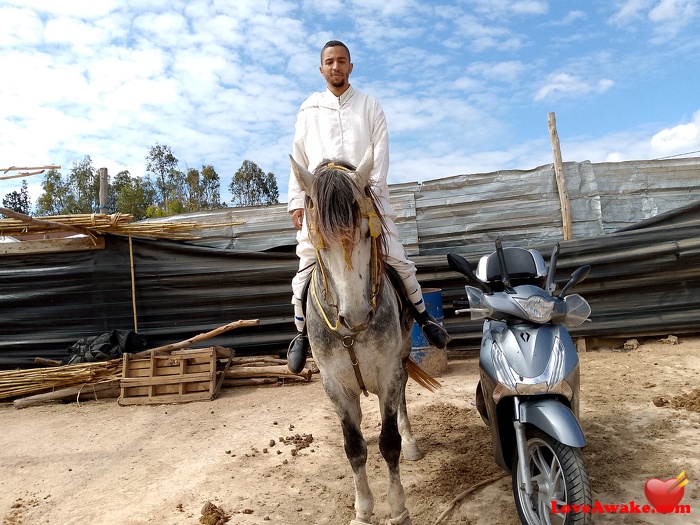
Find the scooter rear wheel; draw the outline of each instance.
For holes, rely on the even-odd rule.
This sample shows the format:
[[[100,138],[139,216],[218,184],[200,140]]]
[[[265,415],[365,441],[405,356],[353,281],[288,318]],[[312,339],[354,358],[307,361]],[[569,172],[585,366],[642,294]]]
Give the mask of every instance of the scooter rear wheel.
[[[527,446],[527,459],[534,493],[529,497],[521,487],[522,481],[518,467],[519,458],[516,451],[513,463],[512,474],[512,487],[517,510],[521,521],[525,525],[583,525],[591,523],[591,514],[580,511],[583,505],[591,505],[591,493],[587,474],[583,464],[580,449],[565,445],[535,428],[526,430]],[[579,511],[575,513],[573,504]]]

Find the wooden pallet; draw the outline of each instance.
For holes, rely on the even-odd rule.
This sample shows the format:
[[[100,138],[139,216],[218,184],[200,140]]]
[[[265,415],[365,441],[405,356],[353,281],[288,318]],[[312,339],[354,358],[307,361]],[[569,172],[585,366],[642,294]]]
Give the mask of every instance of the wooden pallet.
[[[223,382],[226,373],[230,366],[234,352],[230,349],[218,346],[204,349],[188,349],[176,350],[166,354],[159,354],[154,351],[147,357],[135,357],[127,352],[123,357],[123,371],[120,383],[121,393],[119,400],[119,405],[179,403],[204,400],[211,400],[215,398]]]

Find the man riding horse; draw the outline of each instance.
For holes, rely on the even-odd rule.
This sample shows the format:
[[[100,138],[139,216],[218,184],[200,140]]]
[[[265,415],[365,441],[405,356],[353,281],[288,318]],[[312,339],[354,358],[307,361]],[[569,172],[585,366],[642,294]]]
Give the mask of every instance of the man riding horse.
[[[385,260],[399,275],[417,321],[431,344],[440,349],[444,349],[449,339],[447,332],[426,310],[421,288],[416,277],[416,269],[399,240],[395,223],[396,213],[390,203],[387,179],[389,161],[388,134],[384,112],[376,99],[353,88],[348,81],[353,68],[348,48],[340,41],[334,40],[326,43],[321,52],[320,71],[328,86],[324,92],[312,94],[301,106],[297,116],[292,157],[303,168],[313,170],[326,159],[345,160],[356,167],[370,144],[374,143],[374,156],[371,181],[384,222],[384,234],[387,246]],[[300,260],[299,269],[292,282],[295,324],[299,333],[288,348],[288,367],[296,374],[303,369],[309,350],[309,344],[305,332],[305,316],[302,303],[305,285],[316,262],[316,251],[309,238],[308,226],[304,216],[304,195],[293,169],[290,177],[288,197],[288,209],[297,232],[297,254]]]

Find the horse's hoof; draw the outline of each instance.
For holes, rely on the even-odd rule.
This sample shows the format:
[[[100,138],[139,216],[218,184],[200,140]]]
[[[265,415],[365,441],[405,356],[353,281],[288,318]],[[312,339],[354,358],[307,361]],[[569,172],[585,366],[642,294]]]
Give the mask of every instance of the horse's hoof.
[[[353,519],[349,524],[350,525],[371,525],[371,523],[360,520],[356,518],[357,519]]]
[[[412,523],[407,510],[405,508],[404,512],[395,518],[387,518],[383,523],[386,525],[412,525]]]
[[[414,443],[410,443],[402,445],[402,451],[404,458],[409,461],[416,461],[421,459],[424,457],[424,453],[420,449],[417,443],[413,442]]]

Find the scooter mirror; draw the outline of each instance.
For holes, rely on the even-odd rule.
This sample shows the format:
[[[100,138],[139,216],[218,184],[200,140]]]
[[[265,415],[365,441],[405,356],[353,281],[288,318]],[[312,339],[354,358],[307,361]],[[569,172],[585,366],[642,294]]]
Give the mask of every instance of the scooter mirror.
[[[447,256],[448,263],[451,269],[457,272],[468,276],[473,275],[473,270],[469,262],[465,259],[459,255],[450,253]]]
[[[476,277],[470,264],[466,259],[457,254],[449,253],[447,256],[448,264],[451,269],[463,275],[475,286],[485,293],[489,295],[493,293],[489,286]]]
[[[583,265],[575,270],[571,275],[570,279],[564,287],[559,295],[560,299],[564,297],[570,288],[581,282],[586,278],[589,273],[591,269],[591,265]]]

